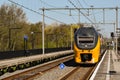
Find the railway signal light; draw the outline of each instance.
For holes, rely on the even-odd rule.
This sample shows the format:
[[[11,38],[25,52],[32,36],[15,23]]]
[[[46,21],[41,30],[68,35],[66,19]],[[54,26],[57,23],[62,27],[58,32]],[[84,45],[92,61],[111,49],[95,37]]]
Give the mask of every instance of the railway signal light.
[[[113,39],[114,35],[114,32],[111,32],[111,36]]]

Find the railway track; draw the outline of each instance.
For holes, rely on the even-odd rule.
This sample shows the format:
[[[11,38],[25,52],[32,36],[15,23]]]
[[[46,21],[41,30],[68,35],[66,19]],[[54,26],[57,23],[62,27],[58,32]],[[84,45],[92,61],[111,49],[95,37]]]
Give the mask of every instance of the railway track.
[[[93,65],[89,64],[91,65],[80,65],[78,66],[70,72],[66,74],[63,75],[65,76],[63,76],[58,80],[89,80],[96,68],[98,64],[98,63]],[[100,56],[100,61],[102,57],[106,50],[105,49],[102,53],[101,58]]]
[[[89,80],[89,79],[93,72],[95,68],[95,65],[91,66],[88,67],[87,65],[86,67],[80,66],[77,67],[70,72],[60,78],[59,80]]]
[[[96,68],[98,64],[92,65],[90,64],[89,66],[88,64],[86,65],[75,64],[73,59],[74,55],[69,55],[71,56],[64,57],[50,62],[43,64],[40,65],[33,68],[28,69],[21,72],[17,74],[10,76],[7,77],[2,79],[3,80],[35,80],[33,79],[38,80],[46,80],[46,79],[53,80],[89,80],[91,76]],[[60,63],[62,63],[65,62],[64,65],[65,63],[66,68],[62,70],[60,70],[58,66],[59,66]],[[44,77],[45,79],[43,79]]]
[[[41,73],[45,73],[45,72],[50,70],[58,66],[59,64],[67,61],[73,59],[73,56],[75,55],[69,55],[71,56],[64,57],[50,62],[40,65],[37,66],[29,69],[27,69],[19,73],[6,77],[1,80],[31,80],[35,78],[37,76],[43,74]]]

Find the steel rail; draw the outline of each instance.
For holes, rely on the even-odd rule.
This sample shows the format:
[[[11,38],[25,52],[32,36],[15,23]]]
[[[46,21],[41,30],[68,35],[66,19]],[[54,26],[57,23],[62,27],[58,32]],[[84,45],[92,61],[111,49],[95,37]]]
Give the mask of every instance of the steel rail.
[[[65,80],[73,74],[78,70],[80,69],[80,67],[76,67],[76,68],[69,72],[69,73],[62,77],[61,78],[60,80]]]
[[[93,74],[93,73],[98,65],[98,63],[96,64],[89,64],[81,65],[77,67],[71,71],[60,78],[59,80],[67,80],[71,79],[72,80],[72,78],[76,78],[76,80],[89,80],[90,78]],[[101,61],[102,56],[105,52],[104,50],[100,58]]]
[[[38,75],[39,75],[43,72],[47,71],[57,66],[59,66],[57,65],[63,62],[65,62],[74,58],[72,57],[75,55],[71,55],[66,57],[65,57],[51,61],[44,64],[42,64],[40,65],[27,70],[25,70],[19,73],[15,74],[11,76],[9,76],[1,80],[22,80],[31,79],[37,76]],[[47,68],[48,69],[45,68],[46,66]],[[49,66],[49,67],[48,68],[48,66]]]

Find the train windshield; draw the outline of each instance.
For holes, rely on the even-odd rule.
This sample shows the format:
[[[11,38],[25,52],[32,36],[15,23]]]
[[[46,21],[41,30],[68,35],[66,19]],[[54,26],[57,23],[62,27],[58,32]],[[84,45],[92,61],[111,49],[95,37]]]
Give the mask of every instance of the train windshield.
[[[95,36],[96,33],[95,29],[91,27],[92,28],[80,28],[77,32],[79,36],[84,37],[91,37]]]
[[[78,47],[81,48],[88,48],[89,49],[95,47],[95,46],[97,42],[98,37],[98,33],[96,31],[93,27],[88,27],[90,28],[86,27],[88,28],[85,27],[81,27],[83,28],[79,28],[75,33],[75,41]]]

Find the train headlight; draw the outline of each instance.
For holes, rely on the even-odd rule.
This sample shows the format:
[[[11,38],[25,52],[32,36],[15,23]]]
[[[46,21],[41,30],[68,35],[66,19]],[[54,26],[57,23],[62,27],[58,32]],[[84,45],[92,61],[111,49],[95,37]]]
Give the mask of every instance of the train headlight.
[[[87,47],[87,45],[84,46]]]

